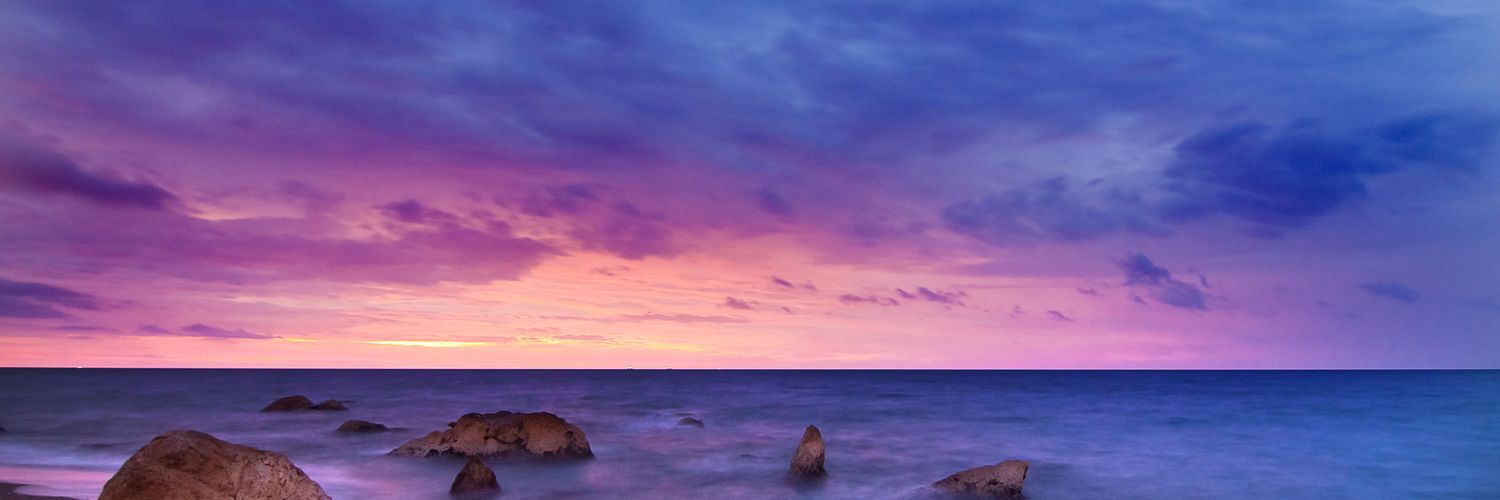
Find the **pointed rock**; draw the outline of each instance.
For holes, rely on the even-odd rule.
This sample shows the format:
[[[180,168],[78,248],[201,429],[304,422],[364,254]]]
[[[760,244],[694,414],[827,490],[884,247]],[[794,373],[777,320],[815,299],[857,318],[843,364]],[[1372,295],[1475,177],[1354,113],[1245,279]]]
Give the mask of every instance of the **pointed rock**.
[[[427,457],[445,455],[488,457],[492,456],[527,455],[552,458],[591,458],[593,454],[582,429],[553,414],[545,412],[529,413],[517,413],[502,411],[488,414],[472,413],[462,416],[445,430],[432,432],[423,437],[412,440],[391,451],[389,455]]]
[[[130,457],[104,486],[98,500],[183,500],[206,499],[273,500],[289,499],[306,500],[330,500],[324,490],[283,455],[246,446],[226,442],[204,433],[188,430],[174,430],[157,437]]]
[[[383,432],[390,430],[386,425],[362,420],[352,419],[346,421],[340,425],[336,432],[353,433],[360,433]]]
[[[465,465],[459,472],[455,478],[450,489],[450,494],[456,495],[497,494],[501,492],[501,488],[493,471],[477,458],[471,456]]]
[[[790,465],[790,475],[795,478],[804,479],[814,479],[823,477],[827,474],[824,467],[825,455],[825,447],[819,429],[810,424],[806,429],[803,436],[796,449]]]
[[[260,411],[265,412],[274,412],[295,411],[312,409],[315,406],[309,398],[299,395],[280,398],[269,404]]]
[[[995,465],[978,467],[959,472],[935,483],[934,487],[948,492],[972,496],[995,498],[1019,498],[1022,492],[1022,488],[1029,466],[1027,462],[1016,460],[1007,460]]]

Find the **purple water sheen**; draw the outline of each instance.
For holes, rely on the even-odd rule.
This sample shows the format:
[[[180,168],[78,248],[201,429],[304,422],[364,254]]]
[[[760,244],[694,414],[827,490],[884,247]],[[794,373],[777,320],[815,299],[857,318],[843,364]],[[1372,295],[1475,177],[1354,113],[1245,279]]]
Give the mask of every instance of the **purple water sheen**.
[[[1017,458],[1031,462],[1027,498],[1500,498],[1500,371],[646,371],[0,370],[0,426],[0,481],[39,483],[38,493],[92,496],[125,458],[154,435],[173,428],[194,428],[231,441],[286,453],[336,498],[444,499],[461,461],[386,457],[384,453],[407,439],[438,429],[467,411],[551,411],[584,427],[598,458],[578,463],[501,462],[494,465],[508,498],[927,498],[925,485],[964,468]],[[819,425],[827,442],[829,479],[816,486],[798,486],[784,479],[789,458],[807,423]],[[349,400],[352,412],[262,414],[258,408],[278,397],[292,394]],[[340,435],[332,431],[347,418],[367,419],[403,429],[386,434]],[[681,414],[692,414],[708,424],[703,430],[675,425]]]

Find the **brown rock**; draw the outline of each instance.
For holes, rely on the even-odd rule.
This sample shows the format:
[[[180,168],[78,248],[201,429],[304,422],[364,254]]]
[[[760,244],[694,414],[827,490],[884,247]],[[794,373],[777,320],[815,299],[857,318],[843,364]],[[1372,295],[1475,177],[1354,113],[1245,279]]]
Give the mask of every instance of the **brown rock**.
[[[1027,462],[1016,460],[1007,460],[995,465],[978,467],[959,472],[935,483],[934,486],[941,490],[964,495],[994,498],[1020,498],[1022,491],[1022,487],[1029,467]]]
[[[450,489],[450,493],[456,495],[497,494],[501,492],[501,488],[493,471],[477,458],[471,456],[465,465],[459,472],[455,478]]]
[[[824,465],[825,457],[825,447],[819,429],[810,424],[806,429],[803,436],[796,449],[790,464],[790,475],[795,478],[808,479],[814,479],[823,477],[827,475]]]
[[[442,455],[473,456],[485,457],[518,454],[554,458],[589,458],[593,455],[583,431],[578,427],[550,413],[517,413],[501,411],[487,414],[473,413],[463,415],[446,430],[433,432],[421,438],[413,439],[391,451],[389,455],[426,457]]]
[[[269,404],[260,411],[265,412],[277,412],[307,410],[311,409],[315,406],[309,398],[299,395],[280,398]]]
[[[283,455],[222,441],[204,433],[188,430],[173,430],[155,438],[129,458],[105,485],[98,500],[188,500],[211,499],[261,500],[330,500],[322,488]]]
[[[337,430],[337,432],[356,433],[385,432],[390,429],[385,425],[362,420],[351,419],[343,422]]]
[[[678,422],[678,426],[686,426],[691,427],[704,428],[705,426],[704,422],[698,418],[690,417],[682,417]]]
[[[348,409],[344,404],[344,403],[338,400],[330,399],[312,406],[308,409],[323,411],[347,411]]]

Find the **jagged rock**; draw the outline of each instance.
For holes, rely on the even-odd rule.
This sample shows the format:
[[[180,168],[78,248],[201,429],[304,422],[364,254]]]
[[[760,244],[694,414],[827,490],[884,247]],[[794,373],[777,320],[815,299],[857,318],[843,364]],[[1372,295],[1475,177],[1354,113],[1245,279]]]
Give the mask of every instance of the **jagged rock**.
[[[493,471],[477,458],[471,456],[465,465],[456,476],[450,488],[450,493],[456,495],[497,494],[501,492],[501,488]]]
[[[298,395],[280,398],[269,404],[260,411],[265,412],[277,412],[307,410],[312,409],[315,405],[308,397]]]
[[[386,425],[362,420],[352,419],[342,423],[336,432],[359,433],[384,432],[390,429]]]
[[[678,426],[686,426],[691,427],[704,428],[705,426],[704,422],[698,418],[690,417],[682,417],[678,422]]]
[[[322,411],[346,411],[349,409],[344,404],[344,403],[338,400],[330,399],[331,400],[326,400],[311,407],[308,409]]]
[[[802,438],[795,451],[790,464],[790,475],[795,478],[808,479],[814,479],[823,477],[827,475],[824,465],[825,457],[825,448],[820,431],[816,426],[809,425],[806,429]]]
[[[972,496],[996,498],[1020,498],[1022,491],[1022,487],[1029,467],[1027,462],[1016,460],[1007,460],[995,465],[978,467],[959,472],[933,484],[936,488],[953,493]]]
[[[283,455],[246,446],[226,442],[204,433],[188,430],[174,430],[158,436],[131,456],[104,486],[98,500],[188,500],[211,499],[261,500],[330,500],[324,490]]]
[[[593,456],[583,430],[548,412],[520,413],[501,411],[487,414],[473,413],[464,415],[450,425],[449,429],[433,432],[421,438],[413,439],[391,451],[390,455],[423,457],[447,455],[488,457],[518,454],[554,458],[588,458]]]

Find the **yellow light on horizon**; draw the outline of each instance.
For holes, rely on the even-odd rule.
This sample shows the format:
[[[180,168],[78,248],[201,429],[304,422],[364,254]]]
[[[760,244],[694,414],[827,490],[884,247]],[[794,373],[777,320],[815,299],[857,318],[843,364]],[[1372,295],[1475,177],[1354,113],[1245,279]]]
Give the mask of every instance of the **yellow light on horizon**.
[[[414,347],[437,348],[455,348],[472,347],[489,345],[489,342],[446,341],[395,340],[379,340],[375,341],[368,341],[369,344],[394,346]]]

